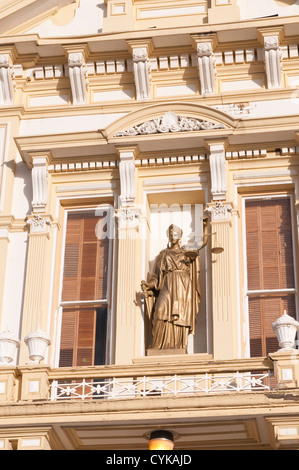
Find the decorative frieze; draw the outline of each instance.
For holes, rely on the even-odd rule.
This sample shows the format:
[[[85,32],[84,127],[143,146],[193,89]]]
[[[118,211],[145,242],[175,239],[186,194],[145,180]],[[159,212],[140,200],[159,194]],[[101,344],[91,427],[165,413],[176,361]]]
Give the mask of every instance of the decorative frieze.
[[[89,161],[70,163],[61,163],[53,164],[49,165],[48,169],[49,173],[72,172],[88,171],[95,170],[100,170],[115,169],[118,165],[118,161],[114,160],[108,160],[104,161],[100,161],[94,162],[96,161],[87,162]]]
[[[266,157],[267,155],[267,150],[265,149],[245,149],[247,150],[241,149],[243,150],[227,151],[226,154],[226,158],[227,160],[236,159],[240,159],[257,158]]]
[[[209,159],[209,153],[188,154],[177,154],[153,156],[152,155],[143,157],[139,156],[135,159],[135,167],[139,167],[171,165],[193,164],[210,160]],[[114,160],[109,160],[105,161],[91,162],[61,163],[53,164],[49,165],[48,170],[49,173],[62,173],[75,172],[96,171],[113,170],[119,168],[120,161]],[[265,158],[268,153],[266,149],[241,149],[243,150],[225,151],[225,157],[227,160],[238,159]],[[282,154],[299,154],[299,147],[295,148],[283,148],[281,151]]]
[[[226,65],[234,65],[259,62],[263,62],[265,57],[265,52],[263,47],[253,47],[242,49],[234,49],[223,51],[218,50],[213,52],[214,61],[217,66]],[[198,55],[187,52],[180,54],[168,54],[157,56],[152,56],[148,58],[151,71],[159,71],[184,69],[192,67],[198,67]],[[88,76],[117,74],[133,72],[133,59],[120,57],[116,59],[112,57],[108,59],[100,58],[93,61],[88,60],[85,65]],[[28,80],[43,80],[56,79],[64,77],[69,77],[69,67],[67,63],[56,63],[58,64],[37,65],[24,71]],[[291,59],[299,57],[299,44],[280,45],[282,59]],[[21,64],[14,64],[12,69],[13,77],[18,78],[23,77],[23,69]]]
[[[178,155],[164,156],[144,158],[136,159],[135,162],[136,167],[157,166],[166,165],[189,164],[193,164],[199,162],[208,160],[208,154],[198,154],[196,155]]]
[[[170,111],[162,116],[131,127],[127,130],[121,131],[115,134],[116,137],[140,135],[146,135],[164,133],[194,131],[206,130],[221,129],[225,128],[224,124],[218,122],[214,122],[192,118],[184,116],[179,116]]]

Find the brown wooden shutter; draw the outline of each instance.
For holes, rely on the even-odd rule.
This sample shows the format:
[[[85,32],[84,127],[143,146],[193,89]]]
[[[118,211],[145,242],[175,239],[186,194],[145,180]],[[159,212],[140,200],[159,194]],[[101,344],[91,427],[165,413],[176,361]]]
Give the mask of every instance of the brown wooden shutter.
[[[96,309],[87,309],[83,308],[73,309],[63,308],[62,325],[62,329],[60,351],[60,360],[59,367],[80,366],[87,366],[94,365],[95,333],[96,335]]]
[[[78,291],[78,280],[80,277],[80,263],[81,225],[81,219],[70,216],[68,218],[66,236],[65,248],[64,267],[63,284],[62,301],[69,301],[78,300],[79,296]]]
[[[96,228],[99,218],[90,213],[69,213],[67,224],[63,279],[62,302],[72,301],[75,306],[63,308],[62,317],[61,334],[60,367],[75,366],[85,366],[94,365],[97,316],[99,311],[108,312],[100,306],[97,301],[107,299],[108,271],[109,249],[109,239],[99,240],[96,235]],[[86,308],[79,303],[83,301],[96,302],[90,307]]]
[[[80,309],[78,312],[78,334],[77,345],[76,366],[87,366],[94,365],[95,334],[96,332],[96,310],[94,309],[86,310],[88,309]]]
[[[77,333],[77,329],[76,325],[77,319],[76,311],[71,310],[67,309],[63,309],[61,331],[60,352],[60,356],[59,367],[68,367],[73,365],[74,359],[76,339]]]
[[[259,291],[291,289],[295,288],[291,215],[290,198],[267,200],[252,200],[246,202],[246,239],[248,291],[257,291],[255,294],[249,296],[249,325],[251,357],[263,356],[278,349],[276,336],[272,329],[272,323],[286,310],[288,314],[295,318],[296,314],[295,301],[295,294],[263,292]]]
[[[96,225],[99,218],[88,214],[76,213],[68,215],[64,267],[63,282],[62,301],[79,301],[107,299],[107,280],[109,247],[109,238],[101,240],[96,237]]]

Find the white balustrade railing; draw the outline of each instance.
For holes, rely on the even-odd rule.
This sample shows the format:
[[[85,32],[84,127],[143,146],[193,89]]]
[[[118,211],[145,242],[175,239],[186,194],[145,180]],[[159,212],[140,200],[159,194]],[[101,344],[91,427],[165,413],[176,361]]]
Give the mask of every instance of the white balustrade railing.
[[[272,374],[270,369],[263,373],[240,372],[217,374],[210,374],[208,373],[196,376],[175,375],[166,377],[148,377],[144,376],[139,379],[134,378],[116,378],[71,380],[68,384],[54,379],[51,384],[51,401],[75,399],[93,399],[100,398],[107,399],[134,398],[151,396],[192,395],[199,393],[204,394],[212,394],[234,392],[266,391],[271,389],[270,379]]]

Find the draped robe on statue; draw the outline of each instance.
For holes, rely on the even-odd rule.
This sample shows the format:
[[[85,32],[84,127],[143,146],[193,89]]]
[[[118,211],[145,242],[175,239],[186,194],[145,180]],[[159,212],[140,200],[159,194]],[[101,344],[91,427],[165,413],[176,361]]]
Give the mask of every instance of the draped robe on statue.
[[[198,311],[200,298],[199,275],[200,268],[198,252],[193,252],[192,256],[183,248],[179,247],[163,249],[157,257],[152,275],[148,283],[153,283],[154,287],[145,297],[146,310],[152,322],[153,341],[152,346],[153,349],[173,349],[186,348],[189,334],[195,334],[195,322]]]

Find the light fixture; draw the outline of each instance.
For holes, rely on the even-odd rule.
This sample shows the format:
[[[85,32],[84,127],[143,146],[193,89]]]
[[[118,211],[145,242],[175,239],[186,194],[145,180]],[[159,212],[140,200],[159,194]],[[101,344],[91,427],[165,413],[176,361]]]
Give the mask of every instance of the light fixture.
[[[149,442],[149,450],[173,450],[174,446],[174,438],[172,432],[163,430],[157,430],[152,432],[151,431]]]

